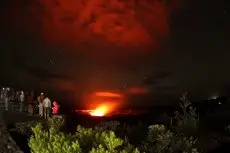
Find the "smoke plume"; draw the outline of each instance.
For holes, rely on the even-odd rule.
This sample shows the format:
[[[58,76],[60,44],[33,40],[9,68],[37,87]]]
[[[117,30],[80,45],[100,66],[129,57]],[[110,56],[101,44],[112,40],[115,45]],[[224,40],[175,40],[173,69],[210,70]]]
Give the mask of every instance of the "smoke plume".
[[[11,5],[5,9],[4,16],[1,23],[5,23],[7,28],[11,27],[11,32],[16,33],[22,36],[33,37],[49,45],[63,45],[67,46],[73,50],[78,52],[87,54],[104,55],[107,53],[115,52],[117,54],[127,54],[124,52],[129,52],[135,49],[146,47],[157,48],[161,42],[167,40],[170,33],[170,14],[179,6],[180,2],[179,0],[102,0],[32,0],[16,0],[13,5]],[[114,45],[113,49],[109,48],[109,46]],[[121,50],[121,48],[128,48],[125,50]],[[100,47],[100,49],[94,49]]]

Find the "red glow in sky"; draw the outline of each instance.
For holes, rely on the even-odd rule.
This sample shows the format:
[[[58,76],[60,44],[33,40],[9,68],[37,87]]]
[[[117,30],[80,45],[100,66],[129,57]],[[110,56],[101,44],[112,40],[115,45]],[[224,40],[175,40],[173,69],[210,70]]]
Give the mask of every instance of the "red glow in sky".
[[[17,32],[22,32],[25,36],[25,33],[35,36],[35,35],[46,43],[50,45],[64,44],[72,48],[87,44],[106,45],[110,44],[121,47],[144,47],[151,45],[155,47],[158,46],[159,42],[167,38],[170,30],[169,26],[170,14],[179,3],[179,0],[162,1],[156,0],[142,0],[138,1],[134,0],[35,0],[28,3],[23,3],[23,1],[18,0],[11,8],[7,8],[6,14],[8,11],[7,20],[13,25],[13,29]],[[83,52],[89,52],[89,50],[84,50]],[[93,51],[98,52],[96,49]],[[105,52],[102,49],[101,52]]]
[[[132,94],[144,94],[148,93],[148,90],[146,88],[139,86],[135,86],[130,88],[129,87],[126,91],[125,89],[125,93]]]
[[[95,96],[106,97],[116,98],[120,98],[123,97],[119,94],[111,92],[95,92]]]

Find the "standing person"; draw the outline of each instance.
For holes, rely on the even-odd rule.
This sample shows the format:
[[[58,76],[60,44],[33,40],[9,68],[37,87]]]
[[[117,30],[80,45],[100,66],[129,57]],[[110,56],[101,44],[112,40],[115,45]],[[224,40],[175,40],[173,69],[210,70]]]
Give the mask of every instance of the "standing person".
[[[44,95],[42,92],[39,97],[38,95],[37,101],[38,101],[39,112],[39,116],[42,117],[43,117],[44,112],[43,114],[44,109],[43,111],[43,105]]]
[[[1,96],[0,99],[1,97],[0,103],[4,103],[4,92],[5,88],[2,88],[1,91]]]
[[[25,92],[24,97],[25,100],[24,105],[24,111],[27,112],[28,110],[28,99],[29,93],[27,92]]]
[[[5,110],[8,111],[9,101],[9,93],[7,91],[5,94],[5,100],[4,98],[5,102]]]
[[[47,97],[46,97],[43,102],[44,110],[44,115],[45,119],[49,118],[51,107],[51,100]]]
[[[23,110],[25,100],[25,96],[23,91],[21,91],[20,98],[20,112],[24,111]]]
[[[15,102],[15,92],[13,90],[11,97],[11,101],[14,102]]]
[[[28,104],[28,111],[29,115],[33,115],[33,94],[31,91],[30,96],[29,94],[27,98]]]
[[[15,94],[16,98],[15,96],[16,99],[16,102],[19,103],[20,103],[20,91],[16,91],[16,96]]]

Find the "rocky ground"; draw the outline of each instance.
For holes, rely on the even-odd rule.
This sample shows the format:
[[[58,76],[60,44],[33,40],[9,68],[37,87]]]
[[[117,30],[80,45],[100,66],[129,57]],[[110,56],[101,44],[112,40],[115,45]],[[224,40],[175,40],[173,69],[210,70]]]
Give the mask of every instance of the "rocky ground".
[[[26,142],[25,141],[21,140],[26,138],[24,137],[18,133],[22,133],[22,134],[27,132],[24,127],[24,125],[30,125],[26,123],[31,123],[32,125],[33,121],[36,121],[40,120],[42,119],[37,116],[30,116],[25,113],[22,113],[17,111],[13,111],[13,109],[9,109],[9,111],[5,111],[4,109],[4,105],[0,104],[0,149],[0,153],[21,153],[25,152],[25,148],[22,144]],[[23,141],[23,143],[19,143],[17,142],[22,142]],[[21,124],[19,123],[23,123],[23,125]]]
[[[8,131],[7,132],[7,128],[5,126],[1,126],[3,127],[0,127],[0,139],[1,137],[0,142],[0,153],[24,153],[21,150],[12,138]]]
[[[4,109],[4,105],[2,104],[0,104],[0,123],[4,122],[6,124],[13,124],[19,122],[24,122],[33,120],[37,120],[41,119],[37,116],[39,115],[32,115],[34,116],[29,115],[26,113],[19,112],[18,110],[11,107],[10,106],[8,111],[5,111]]]

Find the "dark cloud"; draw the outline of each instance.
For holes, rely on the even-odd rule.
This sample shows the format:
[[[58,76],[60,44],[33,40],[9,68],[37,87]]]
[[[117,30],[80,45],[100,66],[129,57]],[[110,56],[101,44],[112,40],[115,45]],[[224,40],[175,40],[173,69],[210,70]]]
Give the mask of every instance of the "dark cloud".
[[[160,92],[174,92],[176,91],[172,91],[178,88],[177,86],[173,85],[169,85],[167,86],[154,86],[154,90]]]
[[[24,67],[24,71],[26,74],[39,79],[43,81],[47,81],[51,79],[71,79],[67,76],[59,74],[55,74],[47,70],[42,69],[44,68],[33,67],[27,66],[28,67]]]
[[[157,83],[157,81],[150,77],[144,77],[142,81],[142,84],[148,86],[156,85]]]
[[[162,71],[158,71],[160,72],[154,72],[154,74],[147,76],[144,77],[142,81],[143,85],[151,86],[155,86],[159,84],[163,78],[164,81],[164,79],[168,79],[169,78],[170,80],[170,76],[171,78],[173,74],[170,72]]]
[[[164,79],[169,77],[173,75],[171,72],[168,72],[162,71],[160,72],[155,72],[155,74],[151,77],[154,79],[158,79],[156,80],[160,79]]]

